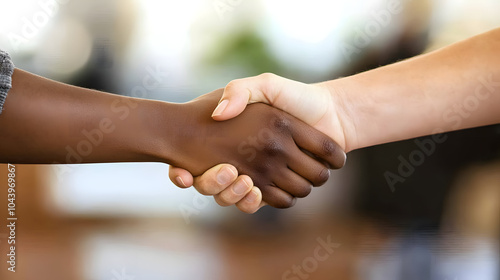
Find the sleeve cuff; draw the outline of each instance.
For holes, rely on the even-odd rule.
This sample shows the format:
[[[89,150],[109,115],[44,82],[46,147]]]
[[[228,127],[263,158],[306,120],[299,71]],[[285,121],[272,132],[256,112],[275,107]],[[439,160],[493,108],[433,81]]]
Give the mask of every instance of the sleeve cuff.
[[[8,53],[4,52],[5,51],[0,50],[0,113],[2,112],[5,100],[8,92],[12,86],[12,76],[14,69],[14,65]]]

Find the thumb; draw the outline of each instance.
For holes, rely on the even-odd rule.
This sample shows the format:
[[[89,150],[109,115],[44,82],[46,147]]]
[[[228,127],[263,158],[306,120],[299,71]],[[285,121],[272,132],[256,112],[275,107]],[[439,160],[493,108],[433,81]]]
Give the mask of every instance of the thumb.
[[[169,177],[172,182],[173,183],[177,186],[181,188],[187,188],[193,185],[193,177],[190,172],[184,169],[172,166],[169,166]]]
[[[272,90],[273,81],[277,76],[273,74],[266,74],[268,73],[257,76],[248,78],[233,80],[226,86],[218,105],[212,115],[212,119],[219,121],[227,120],[236,117],[245,109],[248,104],[259,102],[270,104],[269,96],[273,96],[277,94],[277,92]]]

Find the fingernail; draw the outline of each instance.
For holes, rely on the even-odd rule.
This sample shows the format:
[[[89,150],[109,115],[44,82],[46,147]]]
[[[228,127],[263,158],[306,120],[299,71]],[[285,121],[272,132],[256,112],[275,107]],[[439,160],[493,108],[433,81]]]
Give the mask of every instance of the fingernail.
[[[226,98],[225,100],[221,101],[215,109],[212,115],[212,117],[221,115],[227,106],[229,102]]]
[[[253,190],[245,196],[245,198],[248,202],[252,203],[255,202],[258,196],[256,192]]]
[[[245,181],[246,180],[239,180],[233,187],[233,191],[234,193],[239,195],[245,193],[249,187]]]
[[[224,185],[229,184],[234,177],[237,176],[231,168],[225,167],[217,173],[217,181],[220,185]]]
[[[188,187],[187,186],[184,182],[182,178],[179,176],[177,176],[176,179],[177,183],[184,187]]]
[[[324,179],[325,181],[329,179],[330,175],[330,169],[326,169],[326,168],[322,170],[319,177],[323,180]]]

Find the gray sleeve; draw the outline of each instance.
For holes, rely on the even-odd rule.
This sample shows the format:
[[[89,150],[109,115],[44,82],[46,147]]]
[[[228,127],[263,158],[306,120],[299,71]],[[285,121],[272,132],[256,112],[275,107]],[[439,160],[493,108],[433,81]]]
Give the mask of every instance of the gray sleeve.
[[[0,50],[0,113],[2,112],[4,103],[7,96],[7,94],[10,89],[12,85],[12,75],[14,70],[14,66],[8,53],[4,52],[5,51]]]

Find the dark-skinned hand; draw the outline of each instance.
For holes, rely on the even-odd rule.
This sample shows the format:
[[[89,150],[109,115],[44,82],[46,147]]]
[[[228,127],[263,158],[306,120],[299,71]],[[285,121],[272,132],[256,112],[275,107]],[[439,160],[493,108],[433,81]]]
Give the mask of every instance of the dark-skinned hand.
[[[345,159],[345,155],[341,148],[327,136],[281,110],[259,103],[250,105],[241,115],[228,121],[220,122],[215,121],[211,118],[211,114],[218,102],[222,94],[222,88],[181,105],[181,109],[177,121],[182,129],[171,133],[176,133],[174,145],[177,154],[171,161],[172,165],[187,169],[195,176],[220,163],[228,163],[236,167],[239,174],[245,174],[251,177],[254,183],[262,192],[264,201],[273,207],[286,208],[294,204],[294,197],[306,197],[311,191],[312,187],[324,184],[329,177],[329,168],[339,168],[343,166]]]

